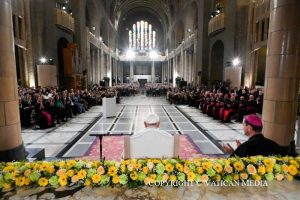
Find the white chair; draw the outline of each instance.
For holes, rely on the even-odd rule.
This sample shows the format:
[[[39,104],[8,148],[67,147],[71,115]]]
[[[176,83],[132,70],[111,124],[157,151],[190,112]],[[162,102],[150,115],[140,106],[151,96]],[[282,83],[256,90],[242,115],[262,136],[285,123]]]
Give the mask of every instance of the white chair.
[[[179,153],[179,134],[172,135],[164,131],[152,129],[151,131],[139,133],[135,135],[129,136],[124,136],[124,159],[135,158],[173,158],[178,157]]]

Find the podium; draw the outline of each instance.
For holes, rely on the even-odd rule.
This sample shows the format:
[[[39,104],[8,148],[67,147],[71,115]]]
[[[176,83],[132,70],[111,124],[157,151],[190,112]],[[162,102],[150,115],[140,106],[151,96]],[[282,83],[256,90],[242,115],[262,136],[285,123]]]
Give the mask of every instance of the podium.
[[[116,100],[116,96],[112,97],[109,98],[105,97],[103,99],[103,117],[105,118],[112,117],[116,116],[117,112]]]

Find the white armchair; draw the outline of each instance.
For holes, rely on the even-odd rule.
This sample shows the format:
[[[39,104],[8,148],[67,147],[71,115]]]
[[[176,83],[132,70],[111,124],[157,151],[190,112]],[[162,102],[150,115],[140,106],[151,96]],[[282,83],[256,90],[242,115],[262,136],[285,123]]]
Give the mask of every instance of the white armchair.
[[[156,130],[155,128],[150,131],[144,132],[131,136],[124,136],[124,159],[135,158],[176,158],[179,154],[179,134],[172,135],[164,131]]]

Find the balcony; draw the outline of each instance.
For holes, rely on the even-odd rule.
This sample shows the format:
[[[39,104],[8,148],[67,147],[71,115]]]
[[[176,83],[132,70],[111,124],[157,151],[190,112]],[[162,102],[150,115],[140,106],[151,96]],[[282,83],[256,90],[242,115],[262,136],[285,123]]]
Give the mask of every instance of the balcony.
[[[74,18],[69,14],[62,10],[54,8],[54,22],[58,27],[71,32],[74,33],[75,30],[74,25]]]
[[[214,17],[209,21],[208,30],[208,35],[210,35],[214,33],[219,32],[225,29],[225,22],[224,24],[225,15],[224,13],[220,13],[220,14]]]

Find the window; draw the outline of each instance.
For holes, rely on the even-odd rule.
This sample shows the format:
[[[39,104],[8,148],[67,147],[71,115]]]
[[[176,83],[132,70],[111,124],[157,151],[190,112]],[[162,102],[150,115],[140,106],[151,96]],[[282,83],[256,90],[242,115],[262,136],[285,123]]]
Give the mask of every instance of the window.
[[[129,49],[138,50],[151,50],[156,48],[156,31],[152,30],[152,25],[146,21],[141,20],[132,25],[132,30],[129,30],[128,34],[129,36]]]

